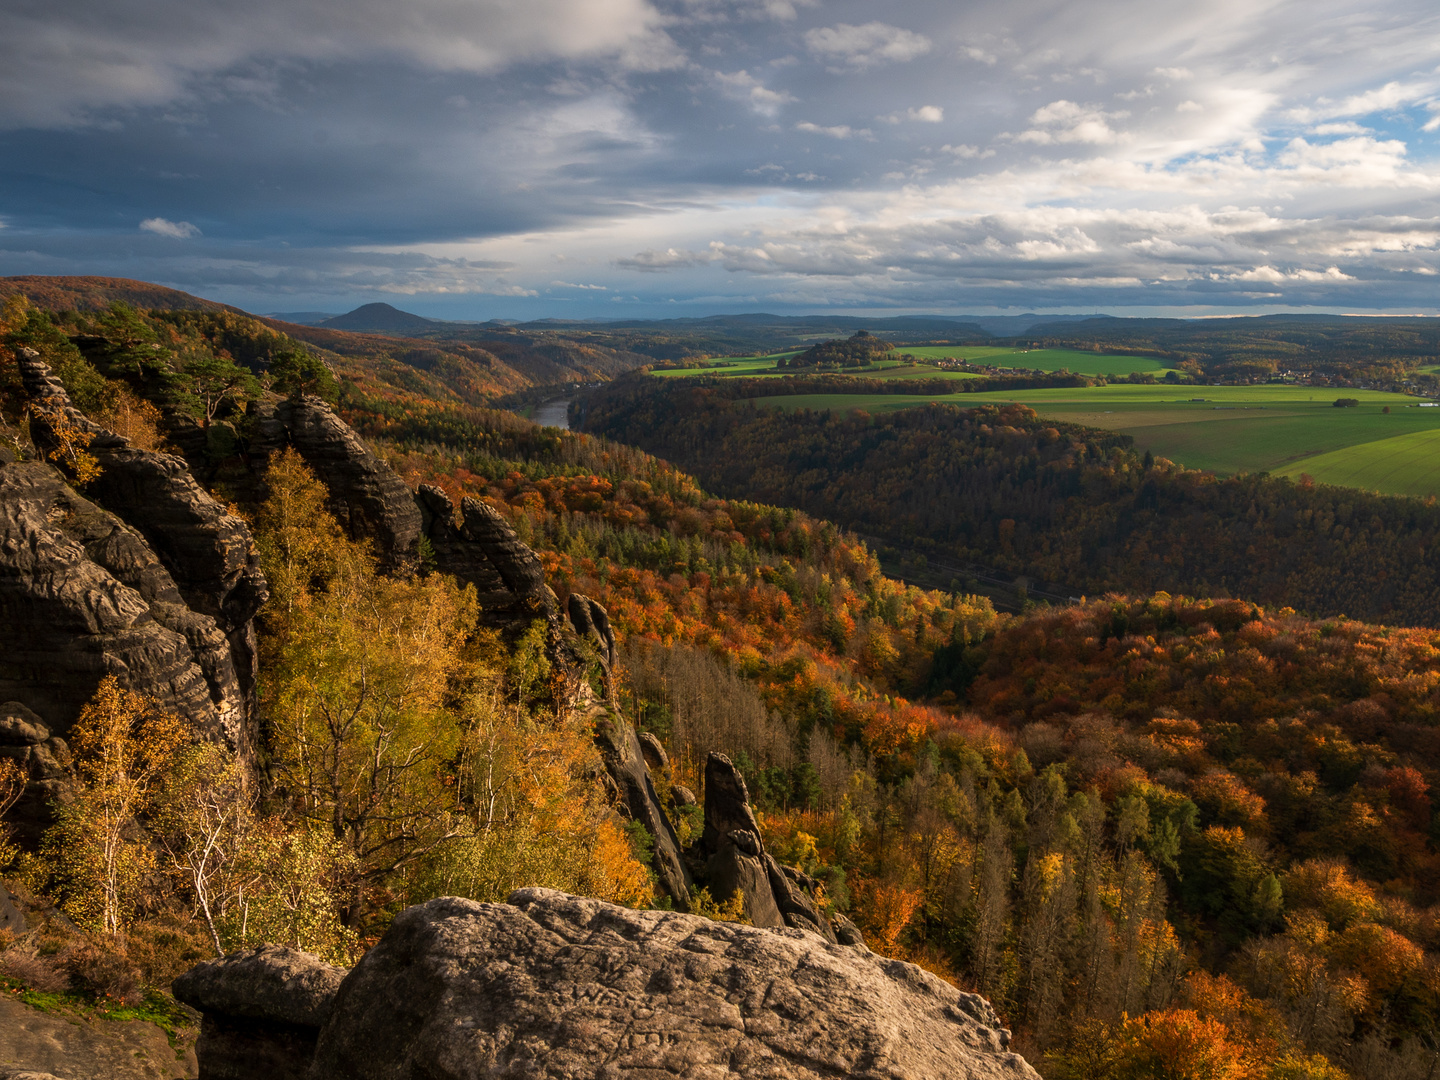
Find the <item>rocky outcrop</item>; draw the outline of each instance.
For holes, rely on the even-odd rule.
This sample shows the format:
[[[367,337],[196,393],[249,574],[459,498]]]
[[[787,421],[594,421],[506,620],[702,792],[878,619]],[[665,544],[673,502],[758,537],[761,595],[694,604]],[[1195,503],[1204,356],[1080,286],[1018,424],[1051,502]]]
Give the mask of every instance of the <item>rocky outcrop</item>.
[[[208,736],[247,746],[244,701],[224,637],[213,619],[187,608],[173,580],[140,535],[115,516],[75,493],[55,468],[39,461],[0,466],[0,700],[21,703],[54,733],[63,737],[102,679],[109,674],[183,716]]]
[[[595,740],[608,776],[614,784],[620,808],[630,819],[643,825],[653,840],[653,854],[651,865],[660,886],[671,899],[677,911],[690,911],[693,883],[682,855],[679,840],[669,819],[664,812],[642,752],[641,744],[633,727],[608,709],[595,717]]]
[[[70,753],[65,740],[54,736],[41,718],[20,702],[8,701],[0,705],[0,757],[17,761],[26,773],[26,788],[19,800],[9,811],[7,822],[26,845],[35,844],[51,817],[50,804],[65,798],[69,780]],[[11,921],[11,911],[6,897],[0,894],[0,929]],[[24,932],[23,921],[16,933]]]
[[[770,931],[671,912],[637,911],[541,889],[523,889],[500,905],[445,898],[407,909],[342,982],[320,1034],[309,1080],[470,1080],[502,1076],[542,1078],[767,1077],[773,1080],[832,1080],[839,1076],[878,1080],[1033,1080],[1038,1076],[1019,1055],[1007,1052],[1009,1037],[986,1002],[908,964],[832,944],[796,930]],[[202,1075],[212,1075],[202,1040]]]
[[[615,639],[605,608],[597,602],[580,594],[572,593],[567,599],[567,616],[574,631],[582,642],[595,653],[601,670],[604,697],[608,700],[613,700],[615,692],[613,677],[616,647]]]
[[[30,421],[32,439],[43,452],[51,451],[65,438],[82,432],[101,471],[87,487],[88,496],[131,528],[117,532],[108,518],[76,523],[72,512],[70,532],[89,525],[84,542],[94,559],[151,602],[157,621],[187,638],[205,674],[227,739],[236,748],[249,746],[253,724],[256,659],[253,618],[269,595],[247,525],[202,489],[180,457],[132,448],[125,439],[98,427],[72,407],[62,386],[34,351],[21,349],[18,362],[28,397],[39,406]]]
[[[463,500],[459,517],[449,496],[437,486],[422,485],[414,498],[422,514],[422,530],[431,547],[437,568],[475,586],[485,617],[493,624],[503,624],[539,616],[558,624],[558,600],[545,583],[543,568],[534,552],[518,539],[508,521],[489,505],[470,497]]]
[[[274,945],[264,945],[196,966],[173,982],[175,998],[201,1012],[203,1017],[197,1050],[204,1080],[249,1080],[260,1076],[272,1080],[304,1080],[314,1053],[319,1032],[330,1016],[331,1005],[345,973],[310,954]]]
[[[293,446],[329,491],[328,507],[352,538],[373,540],[383,565],[390,571],[407,571],[418,563],[418,544],[421,533],[421,513],[407,484],[367,448],[359,436],[318,397],[306,396],[279,400],[257,416],[255,427],[267,446],[284,441]]]
[[[746,916],[754,926],[785,927],[816,933],[830,941],[837,941],[833,928],[814,903],[815,883],[796,868],[782,866],[765,850],[760,830],[750,806],[744,778],[727,756],[713,752],[707,758],[705,778],[704,826],[700,840],[685,853],[698,878],[705,883],[714,899],[722,903],[739,894]]]
[[[643,757],[648,767],[664,776],[669,772],[670,766],[668,756],[659,740],[652,732],[641,732],[638,736]]]
[[[66,1011],[45,1011],[27,1005],[11,993],[0,995],[0,1080],[173,1080],[177,1077],[196,1077],[198,1068],[190,1033],[184,1029],[174,1039],[155,1024],[136,1020],[124,1021]]]

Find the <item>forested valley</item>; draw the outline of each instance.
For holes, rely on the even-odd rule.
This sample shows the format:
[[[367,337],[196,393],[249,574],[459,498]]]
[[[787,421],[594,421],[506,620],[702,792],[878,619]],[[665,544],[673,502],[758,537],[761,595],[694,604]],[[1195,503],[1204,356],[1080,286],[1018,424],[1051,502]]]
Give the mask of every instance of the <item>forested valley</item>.
[[[617,822],[597,776],[590,733],[558,707],[539,637],[487,630],[473,592],[432,569],[395,577],[323,511],[314,475],[292,456],[276,457],[256,498],[239,483],[248,404],[266,393],[322,393],[405,481],[484,501],[539,555],[551,588],[602,603],[618,638],[620,711],[667,748],[671,783],[701,791],[706,753],[726,752],[743,771],[770,851],[818,881],[826,909],[850,914],[875,952],[912,961],[992,1000],[1046,1078],[1427,1079],[1440,1067],[1440,829],[1430,795],[1440,775],[1440,647],[1431,551],[1440,516],[1425,504],[1252,477],[1223,480],[1137,457],[1117,436],[1040,421],[1026,409],[930,407],[884,416],[775,413],[698,384],[617,381],[587,400],[585,435],[540,428],[512,414],[330,366],[291,338],[239,316],[113,310],[62,316],[8,307],[0,379],[10,453],[27,453],[12,353],[39,350],[88,416],[153,448],[198,430],[207,483],[249,520],[273,594],[260,619],[263,784],[252,785],[146,704],[111,686],[94,699],[72,741],[79,793],[35,849],[7,848],[7,867],[91,935],[0,952],[0,977],[15,992],[57,992],[68,971],[134,1001],[196,959],[249,941],[283,940],[345,960],[367,947],[402,905],[441,893],[499,900],[516,883],[541,883],[638,906],[658,903],[642,830]],[[1087,602],[1008,617],[965,591],[922,591],[887,577],[853,529],[1086,587]],[[61,464],[83,491],[84,447]],[[687,838],[700,824],[682,808],[676,830]],[[707,914],[745,917],[714,896]]]
[[[771,409],[746,395],[759,380],[662,380],[631,376],[609,384],[584,399],[585,429],[639,445],[691,471],[703,485],[722,494],[798,507],[844,526],[936,557],[977,562],[1068,585],[1086,595],[1164,591],[1192,596],[1243,598],[1321,616],[1343,615],[1411,625],[1440,625],[1440,509],[1430,502],[1250,474],[1223,478],[1132,451],[1129,436],[1047,420],[1022,405],[965,407],[937,404],[887,413]],[[769,379],[756,391],[774,393],[781,380]]]

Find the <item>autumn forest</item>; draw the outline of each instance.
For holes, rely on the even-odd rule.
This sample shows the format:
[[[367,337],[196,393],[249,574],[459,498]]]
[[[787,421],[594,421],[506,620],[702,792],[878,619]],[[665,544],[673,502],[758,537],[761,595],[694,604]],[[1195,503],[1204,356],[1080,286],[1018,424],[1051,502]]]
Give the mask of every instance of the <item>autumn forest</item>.
[[[80,929],[20,949],[0,938],[0,979],[13,993],[60,994],[65,985],[160,1010],[166,981],[198,959],[260,940],[280,940],[347,962],[365,950],[404,905],[442,894],[498,901],[519,884],[544,884],[637,907],[664,903],[647,864],[654,837],[616,815],[598,775],[592,733],[560,704],[541,629],[496,631],[471,588],[428,564],[401,576],[326,511],[318,477],[294,454],[275,455],[259,486],[245,481],[246,406],[268,394],[322,396],[406,483],[485,502],[536,552],[559,601],[580,593],[605,607],[618,644],[617,698],[622,716],[665,746],[671,784],[702,792],[706,754],[721,750],[741,768],[769,850],[819,883],[820,904],[853,920],[874,952],[911,961],[991,1000],[1046,1080],[1428,1080],[1440,1070],[1440,739],[1440,509],[1421,501],[1255,475],[1220,477],[1134,452],[1125,436],[1042,419],[1024,406],[934,404],[880,415],[766,408],[760,380],[654,379],[628,340],[565,342],[563,356],[602,384],[571,402],[572,432],[540,427],[495,405],[502,394],[545,390],[561,349],[512,334],[495,344],[430,342],[424,357],[357,335],[309,336],[236,313],[10,300],[0,340],[0,441],[14,458],[31,453],[15,355],[35,349],[88,417],[149,450],[185,445],[207,487],[250,526],[271,592],[258,620],[262,738],[250,769],[111,680],[102,685],[70,739],[76,793],[36,842],[12,834],[0,867]],[[1075,601],[999,609],[958,575],[943,588],[923,588],[881,571],[880,547],[916,562],[980,566],[1065,585]],[[1137,328],[1133,348],[1181,350],[1172,327]],[[82,491],[94,466],[79,443],[59,465]],[[24,777],[0,756],[0,805],[18,800]],[[723,896],[696,903],[713,918],[746,918]],[[871,347],[810,360],[864,367]],[[676,808],[682,842],[701,827],[692,808]]]

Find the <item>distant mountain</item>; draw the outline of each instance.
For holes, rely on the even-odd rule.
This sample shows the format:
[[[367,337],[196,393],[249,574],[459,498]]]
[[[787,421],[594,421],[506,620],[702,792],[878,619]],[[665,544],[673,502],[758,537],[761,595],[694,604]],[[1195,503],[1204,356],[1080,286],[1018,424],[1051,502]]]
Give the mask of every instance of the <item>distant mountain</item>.
[[[860,328],[896,341],[936,338],[1004,338],[1024,334],[1037,325],[1050,325],[1112,317],[1091,315],[1044,315],[1032,313],[1002,316],[941,315],[875,317],[847,315],[782,316],[765,313],[735,314],[655,320],[634,319],[628,320],[591,319],[581,320],[542,319],[520,324],[523,328],[696,333],[725,334],[744,336],[765,335],[782,339],[812,340],[829,336],[850,335]]]
[[[369,303],[342,315],[326,319],[317,325],[331,329],[366,332],[411,333],[441,328],[445,323],[427,319],[398,309],[386,303]]]
[[[331,312],[302,311],[300,312],[274,312],[265,314],[262,317],[299,325],[313,326],[322,324],[329,320],[340,317],[337,313]]]
[[[1042,325],[1048,326],[1076,322],[1100,320],[1110,320],[1114,317],[1103,315],[1038,315],[1031,312],[1022,315],[1006,316],[985,316],[965,317],[965,321],[977,325],[996,337],[1011,337],[1029,332],[1032,328]]]
[[[221,311],[240,313],[240,309],[152,283],[129,279],[93,276],[35,276],[0,277],[0,303],[15,295],[24,295],[37,307],[50,311],[74,310],[99,312],[117,300],[142,309]]]

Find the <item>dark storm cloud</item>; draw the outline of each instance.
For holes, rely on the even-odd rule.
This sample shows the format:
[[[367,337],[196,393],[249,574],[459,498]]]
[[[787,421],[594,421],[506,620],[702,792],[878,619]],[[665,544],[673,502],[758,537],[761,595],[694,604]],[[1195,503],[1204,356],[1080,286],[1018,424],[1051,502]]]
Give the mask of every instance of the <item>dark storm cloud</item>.
[[[947,310],[1000,306],[1435,308],[1440,182],[1434,150],[1440,126],[1440,25],[1426,5],[1409,0],[1382,3],[1212,0],[1182,9],[1142,2],[824,3],[791,0],[541,0],[522,6],[491,0],[219,3],[215,0],[78,0],[61,10],[23,2],[0,13],[0,273],[111,273],[150,278],[259,308],[397,296],[453,308],[469,295],[473,314],[580,312],[842,305]]]

